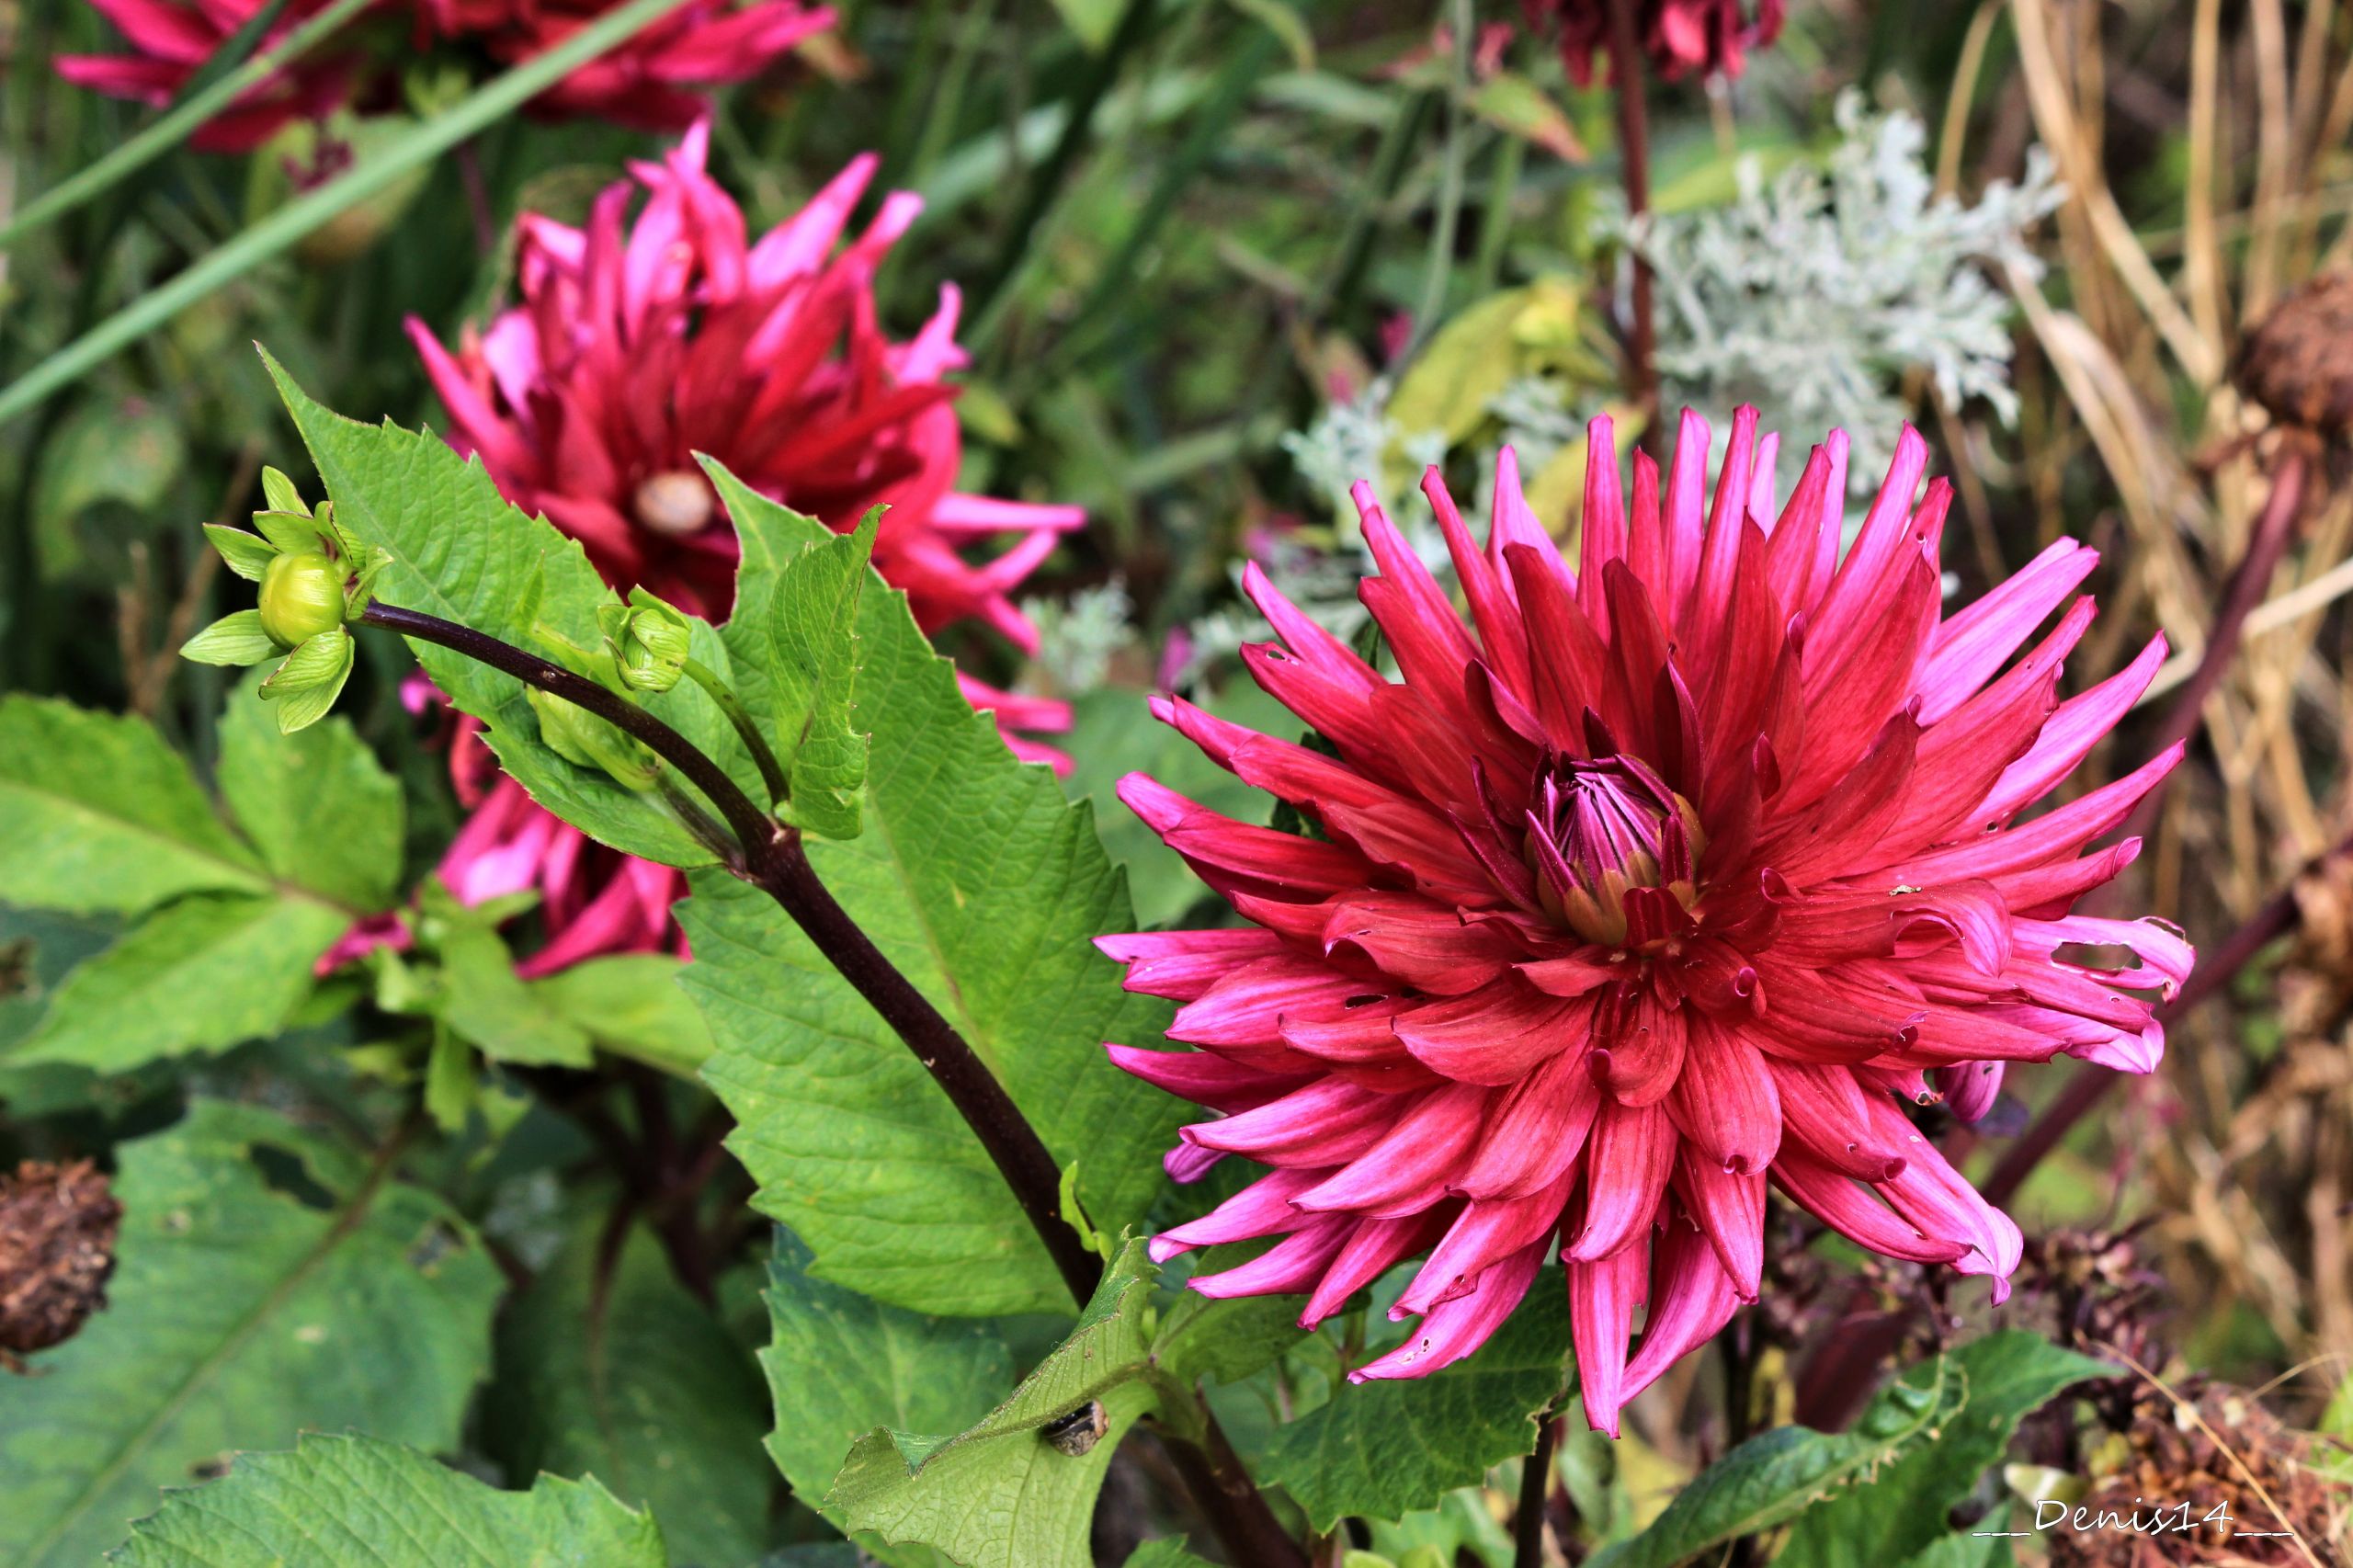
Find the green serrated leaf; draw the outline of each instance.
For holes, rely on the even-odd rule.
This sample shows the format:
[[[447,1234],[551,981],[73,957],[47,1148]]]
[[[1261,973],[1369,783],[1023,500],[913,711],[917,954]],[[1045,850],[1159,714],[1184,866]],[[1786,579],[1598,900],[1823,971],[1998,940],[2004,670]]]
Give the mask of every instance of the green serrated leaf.
[[[1148,1309],[1153,1270],[1139,1239],[1127,1243],[1071,1334],[995,1412],[958,1436],[941,1437],[879,1428],[859,1438],[825,1500],[849,1530],[873,1530],[887,1541],[929,1544],[966,1568],[1085,1568],[1091,1561],[1087,1543],[1094,1502],[1116,1445],[1129,1425],[1158,1402],[1150,1374]],[[1041,1429],[1089,1406],[1097,1401],[1107,1430],[1083,1453],[1064,1452]]]
[[[767,1272],[771,1345],[760,1353],[776,1415],[767,1450],[797,1495],[822,1508],[826,1492],[858,1438],[876,1428],[915,1432],[961,1431],[983,1419],[1013,1381],[1012,1354],[995,1325],[979,1321],[937,1318],[873,1301],[811,1275],[808,1247],[779,1227]],[[881,1548],[881,1554],[895,1562],[909,1557],[909,1548]]]
[[[75,968],[55,993],[40,1027],[5,1058],[11,1066],[65,1062],[116,1074],[165,1057],[219,1050],[277,1033],[312,989],[312,964],[345,928],[348,916],[331,906],[306,899],[199,894],[154,912],[107,951]]]
[[[270,541],[256,534],[226,525],[207,523],[203,527],[203,531],[229,568],[239,576],[256,583],[261,580],[270,562],[279,552]]]
[[[1257,1472],[1262,1483],[1283,1485],[1320,1531],[1347,1515],[1390,1520],[1436,1505],[1449,1491],[1477,1483],[1490,1466],[1533,1449],[1537,1416],[1561,1394],[1566,1382],[1569,1339],[1565,1289],[1556,1270],[1540,1274],[1527,1299],[1479,1353],[1424,1380],[1381,1381],[1336,1387],[1329,1403],[1279,1430]]]
[[[442,1465],[425,1453],[369,1437],[305,1435],[292,1451],[240,1455],[225,1476],[202,1487],[169,1492],[160,1511],[140,1522],[129,1542],[106,1559],[127,1568],[667,1568],[670,1560],[653,1516],[629,1509],[592,1478],[575,1482],[541,1475],[529,1492],[502,1492]]]
[[[277,657],[282,652],[263,628],[258,609],[233,612],[210,624],[182,645],[179,655],[193,662],[220,666],[252,666]]]
[[[755,1559],[768,1543],[767,1513],[775,1476],[759,1451],[764,1417],[750,1358],[710,1312],[677,1282],[656,1238],[642,1225],[631,1227],[615,1248],[607,1246],[605,1216],[597,1213],[503,1315],[497,1337],[497,1379],[488,1405],[490,1446],[517,1484],[541,1472],[592,1475],[623,1501],[650,1509],[680,1562],[730,1568]]]
[[[461,459],[438,438],[391,426],[369,426],[340,417],[310,400],[266,354],[265,360],[335,504],[336,521],[364,545],[385,553],[373,590],[383,602],[432,614],[529,647],[542,624],[581,648],[599,645],[597,607],[617,602],[576,542],[506,504],[479,462]],[[631,854],[681,868],[712,864],[714,858],[657,800],[623,788],[599,770],[576,767],[544,745],[519,681],[434,644],[412,642],[426,671],[460,709],[484,721],[486,738],[503,766],[543,805],[602,842]],[[714,706],[699,690],[684,686],[645,705],[732,768],[756,778]],[[717,648],[717,638],[699,628],[698,645]]]
[[[1086,808],[1065,805],[1050,773],[1017,763],[915,629],[903,596],[875,584],[858,597],[859,711],[873,733],[862,836],[849,843],[810,842],[809,856],[826,886],[892,960],[954,1022],[1003,1082],[1062,1165],[1085,1155],[1077,1186],[1086,1212],[1108,1231],[1137,1223],[1165,1180],[1159,1159],[1184,1108],[1109,1066],[1100,1041],[1160,1038],[1166,1005],[1129,995],[1087,943],[1098,932],[1132,928],[1122,880],[1104,857]],[[731,1144],[760,1184],[757,1207],[791,1227],[814,1250],[822,1275],[884,1301],[958,1316],[1061,1309],[1066,1298],[1051,1263],[984,1151],[901,1040],[764,894],[723,875],[699,875],[682,915],[697,956],[685,979],[710,1023],[717,1049],[704,1074],[740,1123]],[[756,717],[773,724],[779,698],[766,631],[783,570],[830,532],[713,472],[745,547],[734,619],[723,633],[737,655],[735,688]]]
[[[664,953],[620,954],[587,960],[529,983],[533,995],[557,1017],[583,1030],[597,1047],[692,1079],[711,1052],[710,1036],[699,1012],[678,981],[684,963]]]
[[[286,1445],[304,1427],[359,1427],[392,1441],[454,1448],[472,1392],[488,1366],[490,1318],[503,1278],[462,1219],[440,1200],[313,1131],[256,1107],[198,1099],[180,1123],[122,1147],[115,1189],[124,1211],[108,1303],[76,1336],[39,1358],[40,1376],[12,1381],[0,1403],[0,1470],[8,1476],[8,1506],[0,1509],[0,1560],[14,1568],[85,1568],[155,1506],[157,1493],[236,1449]]]
[[[275,717],[281,734],[294,734],[325,717],[347,680],[354,660],[354,642],[347,631],[339,627],[309,638],[294,649],[260,685],[259,696],[275,703]]]
[[[202,891],[264,892],[268,884],[256,858],[222,826],[186,765],[143,719],[82,710],[62,701],[13,695],[0,699],[0,902],[78,913],[135,913],[183,893]]]
[[[2021,1420],[2066,1387],[2086,1379],[2117,1375],[2117,1369],[2020,1330],[2004,1330],[1951,1351],[1948,1379],[1957,1378],[1961,1395],[1922,1440],[1880,1468],[1867,1482],[1800,1517],[1778,1564],[1782,1568],[1879,1568],[1924,1550],[1943,1534],[1949,1509],[1974,1488],[1986,1468],[1998,1460]],[[1917,1397],[1931,1386],[1931,1371],[1915,1368],[1881,1396],[1878,1410],[1898,1409],[1907,1389]],[[1873,1418],[1869,1411],[1858,1426],[1868,1429]]]
[[[385,771],[347,722],[338,719],[290,736],[280,735],[251,679],[232,699],[221,727],[220,788],[231,812],[275,876],[365,915],[390,909],[399,895],[404,831],[404,806],[398,780]]]

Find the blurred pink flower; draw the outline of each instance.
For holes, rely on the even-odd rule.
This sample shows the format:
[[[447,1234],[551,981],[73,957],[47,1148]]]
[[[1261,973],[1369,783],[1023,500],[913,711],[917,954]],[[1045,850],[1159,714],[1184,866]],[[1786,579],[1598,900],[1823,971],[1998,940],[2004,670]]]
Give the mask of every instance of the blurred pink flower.
[[[835,25],[834,11],[805,6],[797,0],[757,0],[738,9],[723,0],[692,0],[605,55],[575,70],[531,102],[534,114],[579,115],[641,130],[674,132],[687,130],[709,107],[705,88],[746,80],[766,69],[804,40]],[[619,0],[416,0],[427,23],[444,36],[479,40],[496,61],[511,66],[553,47],[613,7]]]
[[[1785,21],[1786,0],[1641,0],[1637,31],[1654,70],[1663,80],[1675,81],[1690,73],[1735,78],[1743,73],[1748,50],[1770,46]],[[1594,56],[1609,51],[1611,29],[1609,0],[1522,0],[1532,27],[1557,27],[1563,62],[1577,85],[1589,86],[1594,77]],[[1610,80],[1618,79],[1613,62]]]
[[[264,0],[91,0],[92,5],[120,31],[129,49],[126,53],[59,56],[54,64],[60,76],[82,87],[159,108],[170,103],[223,44],[264,8]],[[359,74],[359,61],[331,40],[241,95],[195,132],[189,145],[208,152],[250,152],[292,122],[322,119],[349,98]],[[328,0],[290,0],[256,48],[265,51],[324,7]]]
[[[544,116],[581,115],[638,129],[666,131],[684,131],[708,106],[705,89],[754,76],[835,20],[834,11],[791,0],[759,0],[737,9],[723,0],[693,0],[532,99],[531,112]],[[232,36],[263,8],[263,0],[90,0],[123,33],[128,53],[60,57],[56,67],[64,79],[97,91],[160,107],[169,103]],[[348,28],[244,94],[197,132],[190,144],[208,151],[249,152],[294,121],[324,119],[363,89],[367,64],[350,47]],[[377,10],[414,10],[418,34],[476,41],[501,65],[513,65],[553,47],[613,7],[619,0],[389,0]],[[266,50],[325,6],[329,0],[292,0],[259,45]]]
[[[1033,653],[1040,636],[1010,595],[1085,515],[1079,508],[1002,501],[954,490],[963,449],[945,374],[964,362],[953,338],[959,299],[952,286],[914,339],[895,343],[881,330],[871,287],[877,267],[920,205],[907,193],[890,195],[863,235],[840,243],[877,160],[861,156],[797,216],[753,244],[739,208],[705,172],[710,126],[701,121],[660,162],[633,165],[647,199],[632,223],[625,222],[633,186],[620,181],[599,197],[585,231],[526,214],[517,265],[522,301],[449,351],[417,320],[408,329],[450,415],[452,445],[480,457],[505,495],[580,540],[608,582],[643,586],[700,615],[723,617],[732,602],[738,541],[695,455],[712,455],[752,487],[845,530],[884,502],[873,562],[929,632],[972,618]],[[604,952],[682,949],[667,909],[683,889],[678,874],[600,850],[539,808],[510,780],[473,777],[463,734],[452,755],[453,773],[481,801],[440,869],[467,903],[536,886],[550,944],[524,963],[540,973]],[[1069,759],[1028,735],[1069,729],[1067,703],[998,691],[960,672],[961,688],[976,708],[992,710],[1016,755],[1066,769]],[[991,540],[1010,537],[1010,548],[974,559]]]
[[[1951,492],[1940,479],[1914,505],[1928,454],[1909,428],[1855,544],[1840,558],[1847,438],[1818,446],[1777,519],[1771,438],[1742,409],[1708,501],[1708,426],[1687,413],[1667,480],[1638,454],[1628,505],[1608,420],[1591,426],[1581,560],[1572,569],[1526,505],[1511,452],[1502,454],[1487,544],[1476,547],[1434,468],[1424,482],[1470,608],[1470,626],[1361,484],[1364,534],[1381,573],[1360,587],[1404,677],[1386,680],[1248,569],[1245,584],[1281,641],[1244,650],[1254,676],[1336,753],[1249,732],[1176,699],[1154,709],[1217,763],[1303,811],[1321,838],[1243,824],[1131,774],[1121,797],[1252,926],[1105,937],[1131,988],[1182,1003],[1168,1035],[1198,1051],[1108,1047],[1128,1071],[1222,1114],[1186,1128],[1168,1168],[1189,1180],[1230,1153],[1273,1169],[1211,1213],[1156,1237],[1154,1254],[1276,1235],[1271,1251],[1191,1282],[1210,1296],[1304,1292],[1310,1327],[1392,1266],[1428,1253],[1392,1315],[1422,1319],[1402,1346],[1350,1375],[1417,1378],[1472,1353],[1510,1312],[1556,1247],[1563,1254],[1586,1415],[1614,1434],[1620,1406],[1760,1292],[1767,1184],[1867,1249],[1992,1277],[2000,1300],[2022,1240],[1904,1114],[1935,1074],[1962,1115],[1982,1111],[1998,1065],[2065,1054],[2147,1073],[2164,1041],[2149,994],[2174,993],[2193,958],[2178,933],[2155,922],[2072,916],[2070,905],[2134,858],[2135,840],[2086,855],[2178,760],[2181,749],[2018,824],[2132,706],[2165,654],[2160,638],[2118,676],[2062,702],[2060,665],[2092,619],[2089,597],[2068,600],[2097,557],[2063,540],[1978,603],[1943,619],[1938,546]],[[2094,968],[2086,949],[2123,946],[2140,968]],[[2012,655],[2064,604],[2054,629],[2013,664]]]

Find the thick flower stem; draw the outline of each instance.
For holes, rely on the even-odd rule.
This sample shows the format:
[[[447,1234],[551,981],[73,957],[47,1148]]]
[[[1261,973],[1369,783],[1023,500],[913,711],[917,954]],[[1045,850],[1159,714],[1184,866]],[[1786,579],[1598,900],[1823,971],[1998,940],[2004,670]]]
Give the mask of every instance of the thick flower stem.
[[[1622,181],[1630,221],[1639,220],[1649,211],[1646,84],[1635,0],[1608,0],[1610,16],[1610,66],[1615,84]],[[1628,392],[1643,419],[1642,445],[1655,457],[1661,436],[1658,429],[1659,403],[1654,366],[1654,325],[1652,270],[1644,259],[1630,247],[1631,318],[1627,346]]]
[[[1075,1302],[1084,1307],[1102,1277],[1103,1264],[1061,1214],[1059,1166],[1017,1107],[954,1027],[871,941],[818,879],[795,829],[779,824],[751,801],[719,765],[662,720],[609,690],[488,634],[429,615],[376,601],[364,610],[362,621],[451,650],[564,699],[620,728],[673,767],[716,807],[741,846],[728,869],[768,894],[917,1057],[978,1138],[1037,1233]],[[1174,1440],[1168,1445],[1200,1508],[1231,1557],[1244,1568],[1304,1568],[1304,1555],[1283,1529],[1211,1417],[1201,1446]]]

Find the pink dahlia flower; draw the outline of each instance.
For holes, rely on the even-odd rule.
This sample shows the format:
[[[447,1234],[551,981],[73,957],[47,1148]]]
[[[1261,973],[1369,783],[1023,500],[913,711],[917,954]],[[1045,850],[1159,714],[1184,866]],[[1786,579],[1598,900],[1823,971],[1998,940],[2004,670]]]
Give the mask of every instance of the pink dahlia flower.
[[[1251,572],[1245,586],[1281,640],[1243,651],[1256,679],[1336,748],[1336,756],[1244,729],[1172,698],[1155,710],[1237,777],[1292,802],[1323,831],[1314,838],[1239,824],[1131,774],[1121,797],[1251,924],[1239,928],[1105,937],[1131,988],[1181,1002],[1168,1034],[1195,1051],[1108,1047],[1128,1071],[1223,1114],[1188,1127],[1167,1164],[1181,1181],[1235,1153],[1272,1169],[1211,1213],[1156,1237],[1154,1253],[1279,1235],[1262,1256],[1191,1281],[1210,1296],[1303,1292],[1309,1326],[1402,1260],[1427,1254],[1392,1315],[1421,1320],[1402,1346],[1352,1373],[1357,1380],[1421,1376],[1470,1354],[1514,1308],[1555,1248],[1563,1256],[1584,1401],[1595,1426],[1615,1433],[1620,1406],[1759,1294],[1767,1186],[1865,1247],[2006,1281],[2022,1238],[1915,1129],[1903,1106],[1945,1096],[1965,1115],[1982,1111],[2005,1064],[2066,1054],[2146,1073],[2163,1049],[2150,995],[2178,986],[2192,953],[2169,926],[2070,915],[2071,904],[2133,858],[2135,843],[2084,853],[2174,766],[2178,746],[2119,781],[2019,823],[2131,707],[2164,656],[2160,639],[2121,674],[2063,702],[2060,665],[2093,616],[2087,597],[2066,603],[2096,556],[2063,540],[1970,608],[1941,619],[1938,543],[1951,492],[1940,480],[1914,506],[1927,450],[1909,429],[1856,543],[1839,559],[1847,438],[1834,433],[1777,509],[1769,439],[1743,408],[1708,498],[1708,426],[1688,413],[1668,476],[1638,455],[1627,502],[1608,420],[1592,426],[1581,561],[1564,561],[1524,501],[1511,453],[1503,453],[1486,547],[1475,545],[1434,470],[1424,483],[1460,577],[1470,625],[1360,485],[1364,530],[1381,573],[1360,588],[1404,677],[1386,680]],[[2101,969],[2086,949],[2121,946],[2141,967]],[[2010,660],[2063,603],[2054,629]]]
[[[708,108],[707,88],[748,79],[767,68],[804,40],[831,27],[836,18],[831,9],[805,7],[797,0],[761,0],[738,7],[722,0],[693,0],[600,58],[574,71],[531,102],[534,113],[579,115],[646,131],[676,132],[687,129]],[[617,0],[418,0],[428,24],[445,36],[475,39],[502,64],[515,64],[552,48],[612,8]]]
[[[453,446],[479,456],[505,495],[574,537],[615,586],[642,585],[699,614],[722,616],[732,602],[738,541],[695,457],[713,455],[750,485],[847,531],[876,503],[887,504],[873,558],[927,632],[972,618],[1034,653],[1040,635],[1010,596],[1085,515],[1076,507],[1006,502],[954,490],[963,452],[946,374],[961,366],[954,288],[914,339],[896,343],[881,331],[871,287],[878,266],[920,207],[912,194],[891,194],[863,235],[840,243],[877,160],[859,157],[796,217],[753,243],[739,208],[705,172],[710,125],[702,121],[662,162],[633,166],[647,199],[632,223],[625,221],[633,186],[620,181],[599,196],[585,231],[527,214],[517,264],[523,301],[449,352],[415,318],[408,328],[449,414]],[[480,802],[440,871],[468,903],[536,886],[551,941],[523,967],[542,973],[603,953],[683,949],[668,908],[684,888],[676,872],[602,852],[534,804],[512,780],[476,779],[461,737],[452,773]],[[959,676],[974,707],[994,710],[1016,754],[1066,768],[1068,758],[1022,733],[1068,730],[1066,703],[1002,692]]]
[[[1642,46],[1659,77],[1672,82],[1692,73],[1736,79],[1745,69],[1748,50],[1770,46],[1785,21],[1786,0],[1644,0],[1639,9],[1638,29]],[[1594,57],[1610,50],[1611,26],[1608,0],[1522,0],[1531,25],[1557,27],[1563,61],[1574,81],[1588,86],[1594,78]]]
[[[264,8],[263,0],[92,0],[92,5],[123,34],[129,53],[60,56],[54,63],[62,78],[90,90],[161,108],[171,102],[222,46]],[[247,90],[195,132],[189,144],[202,151],[250,152],[292,122],[323,119],[351,97],[359,63],[330,42]],[[267,32],[259,48],[267,50],[326,6],[327,0],[293,0]]]

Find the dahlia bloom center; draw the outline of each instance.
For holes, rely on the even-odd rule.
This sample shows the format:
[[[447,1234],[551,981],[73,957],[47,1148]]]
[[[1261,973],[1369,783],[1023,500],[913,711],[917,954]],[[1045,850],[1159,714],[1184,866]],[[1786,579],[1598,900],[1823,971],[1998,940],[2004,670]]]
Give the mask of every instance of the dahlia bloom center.
[[[1532,791],[1534,801],[1527,814],[1526,858],[1538,876],[1538,894],[1545,910],[1587,940],[1620,948],[1630,946],[1629,900],[1641,915],[1642,931],[1630,945],[1656,948],[1678,923],[1647,896],[1649,890],[1664,889],[1686,913],[1697,897],[1692,874],[1695,849],[1705,846],[1694,812],[1638,758],[1613,754],[1597,760],[1556,759],[1542,770]]]
[[[709,483],[699,473],[684,471],[666,471],[652,474],[640,483],[633,494],[633,510],[639,523],[668,539],[686,539],[699,533],[710,523],[717,510],[717,499]]]

